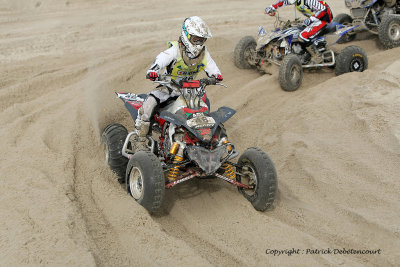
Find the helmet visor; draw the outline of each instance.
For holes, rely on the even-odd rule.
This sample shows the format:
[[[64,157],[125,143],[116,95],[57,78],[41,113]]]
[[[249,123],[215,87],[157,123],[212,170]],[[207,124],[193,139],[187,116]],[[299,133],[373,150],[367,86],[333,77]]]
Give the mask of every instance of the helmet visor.
[[[191,37],[190,35],[189,41],[194,45],[203,45],[207,39],[207,38],[200,37],[198,36],[192,35]]]

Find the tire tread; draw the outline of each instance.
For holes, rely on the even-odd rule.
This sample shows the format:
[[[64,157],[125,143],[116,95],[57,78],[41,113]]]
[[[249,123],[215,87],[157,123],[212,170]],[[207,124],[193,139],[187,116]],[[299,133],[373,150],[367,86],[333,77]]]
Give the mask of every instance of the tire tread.
[[[239,159],[239,164],[245,162],[249,162],[254,165],[258,177],[264,178],[258,181],[259,186],[258,190],[255,195],[251,196],[247,196],[244,192],[240,190],[245,197],[250,201],[255,209],[259,211],[264,211],[272,206],[276,196],[277,192],[277,176],[275,168],[272,161],[268,155],[264,151],[259,148],[251,147],[244,152]],[[260,174],[267,174],[263,176]]]
[[[400,18],[396,16],[386,15],[388,16],[384,16],[380,24],[378,29],[378,33],[379,39],[382,45],[387,49],[395,48],[396,47],[400,46],[400,40],[396,41],[391,40],[387,34],[390,23],[397,20],[397,22],[400,26]]]
[[[349,46],[345,48],[341,51],[341,52],[336,58],[336,64],[335,69],[336,75],[339,75],[350,72],[349,65],[350,64],[349,60],[355,53],[363,55],[365,65],[363,71],[367,69],[368,67],[368,59],[366,54],[363,49],[357,46]]]
[[[161,206],[164,197],[165,191],[165,181],[163,171],[159,159],[152,153],[148,151],[139,151],[130,159],[126,169],[125,179],[128,193],[130,193],[129,184],[129,177],[131,170],[134,166],[139,167],[142,171],[144,187],[144,194],[140,200],[135,200],[141,205],[148,210],[149,213],[154,213],[158,211]]]
[[[119,124],[110,124],[104,128],[101,140],[107,147],[108,151],[108,164],[111,170],[117,175],[119,180],[123,179],[125,175],[125,172],[128,161],[128,159],[122,155],[122,151],[123,143],[125,140],[128,133],[126,129],[123,125]]]
[[[244,57],[244,53],[247,47],[252,46],[254,46],[255,49],[257,44],[255,40],[252,36],[245,36],[239,41],[234,50],[234,62],[235,66],[241,69],[251,69],[253,66],[248,63]]]

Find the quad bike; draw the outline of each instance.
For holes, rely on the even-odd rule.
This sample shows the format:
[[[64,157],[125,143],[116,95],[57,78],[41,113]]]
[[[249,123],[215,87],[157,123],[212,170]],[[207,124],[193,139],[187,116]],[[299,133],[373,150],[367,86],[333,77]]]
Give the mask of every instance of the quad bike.
[[[355,39],[357,33],[361,31],[367,31],[379,36],[380,43],[386,48],[393,48],[400,45],[400,1],[392,0],[345,0],[346,7],[350,9],[351,16],[343,13],[336,16],[334,20],[339,23],[350,26],[358,26],[344,35],[339,41],[339,43],[349,42]]]
[[[150,130],[147,136],[149,151],[135,151],[135,143],[137,139],[137,132],[133,131],[129,133],[124,126],[117,124],[108,125],[103,131],[102,139],[106,147],[106,160],[111,169],[117,174],[121,183],[125,182],[127,191],[134,199],[151,213],[156,212],[161,206],[165,190],[176,185],[194,178],[218,178],[236,186],[246,199],[250,201],[256,210],[263,211],[272,206],[277,190],[277,177],[273,162],[265,152],[257,148],[249,148],[241,155],[236,163],[232,161],[239,154],[235,149],[234,145],[229,141],[223,124],[235,114],[235,110],[227,107],[221,107],[215,112],[209,112],[209,107],[206,103],[205,87],[209,85],[224,85],[217,82],[215,78],[195,80],[190,80],[178,83],[166,75],[162,75],[155,83],[180,92],[179,96],[159,107],[152,118]],[[138,115],[138,109],[142,106],[147,94],[117,93],[117,97],[121,99],[135,121]]]
[[[288,91],[295,91],[300,87],[303,75],[303,69],[316,69],[326,67],[335,68],[337,75],[354,71],[361,72],[368,68],[368,61],[366,53],[359,47],[355,46],[349,46],[344,49],[338,54],[329,47],[334,45],[341,36],[352,30],[356,27],[347,27],[334,22],[330,23],[321,35],[316,37],[309,43],[305,43],[299,39],[299,35],[306,27],[298,18],[293,21],[285,21],[280,19],[278,11],[275,14],[276,20],[274,26],[275,29],[268,34],[266,30],[260,26],[259,28],[257,41],[251,36],[243,37],[236,46],[234,52],[234,60],[235,64],[238,68],[247,69],[256,68],[260,71],[266,73],[271,73],[271,67],[275,65],[279,66],[279,81],[283,90]]]

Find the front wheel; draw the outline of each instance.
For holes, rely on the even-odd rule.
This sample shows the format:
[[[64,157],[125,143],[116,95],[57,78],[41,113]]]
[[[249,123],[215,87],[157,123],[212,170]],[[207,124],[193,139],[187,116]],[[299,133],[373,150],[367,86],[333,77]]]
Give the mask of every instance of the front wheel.
[[[267,154],[259,148],[249,148],[241,155],[238,161],[238,165],[240,166],[240,175],[236,176],[238,181],[251,187],[250,189],[244,189],[238,186],[238,189],[246,199],[250,201],[254,208],[259,211],[264,211],[272,206],[277,193],[277,174],[273,163]]]
[[[400,46],[400,18],[397,16],[389,15],[384,17],[378,29],[379,39],[383,46],[388,49]]]
[[[163,201],[165,190],[165,181],[162,167],[158,158],[152,153],[148,151],[140,151],[135,153],[129,161],[126,171],[126,177],[127,191],[132,197],[150,213],[157,212]]]
[[[366,54],[363,50],[363,49],[357,46],[349,46],[342,50],[340,54],[336,57],[336,63],[335,70],[337,75],[339,75],[350,72],[362,72],[368,68],[368,59]]]
[[[293,91],[297,90],[300,86],[302,82],[303,74],[303,70],[302,65],[300,60],[297,55],[292,54],[288,54],[290,55],[285,56],[281,63],[279,73],[279,80],[281,87],[284,91]]]
[[[245,36],[239,41],[234,50],[234,60],[235,66],[241,69],[250,69],[254,67],[255,66],[254,62],[254,58],[256,53],[256,48],[257,44],[255,40],[252,36]]]

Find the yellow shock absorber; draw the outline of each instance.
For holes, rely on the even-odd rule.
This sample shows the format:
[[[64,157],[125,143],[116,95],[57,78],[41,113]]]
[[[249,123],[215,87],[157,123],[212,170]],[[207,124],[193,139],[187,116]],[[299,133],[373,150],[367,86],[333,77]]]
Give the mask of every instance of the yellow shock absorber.
[[[171,154],[177,155],[175,154],[177,153],[179,148],[179,144],[176,142],[174,142],[169,152]]]
[[[174,142],[169,152],[174,155],[175,155],[174,157],[173,164],[176,164],[183,161],[183,157],[179,156],[181,155],[176,155],[179,150],[180,145],[178,143]],[[178,166],[171,168],[168,175],[168,180],[171,181],[175,181],[178,175],[180,167]],[[180,154],[182,153],[178,153]]]
[[[180,168],[180,166],[176,166],[172,168],[171,168],[168,175],[168,180],[171,181],[175,181],[178,175]],[[183,161],[183,157],[178,156],[180,155],[175,155],[173,163],[175,164],[179,163]]]
[[[228,139],[224,138],[222,141],[222,144],[227,145],[227,148],[228,152],[231,152],[233,148],[232,147],[229,143]]]
[[[225,163],[220,166],[225,170],[224,175],[226,177],[233,180],[234,179],[236,178],[236,175],[231,164]]]

